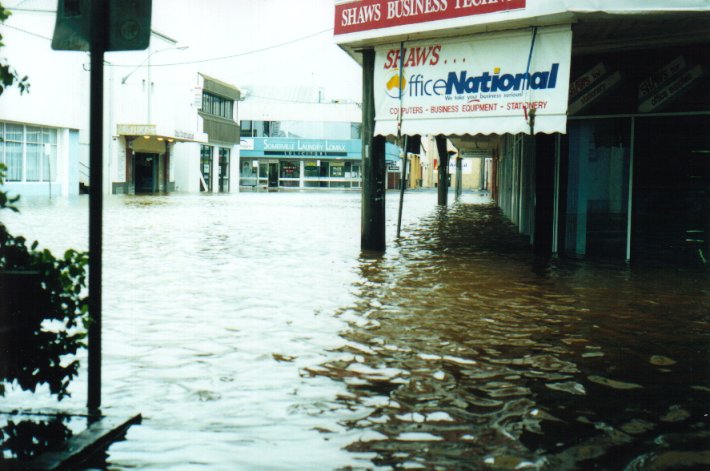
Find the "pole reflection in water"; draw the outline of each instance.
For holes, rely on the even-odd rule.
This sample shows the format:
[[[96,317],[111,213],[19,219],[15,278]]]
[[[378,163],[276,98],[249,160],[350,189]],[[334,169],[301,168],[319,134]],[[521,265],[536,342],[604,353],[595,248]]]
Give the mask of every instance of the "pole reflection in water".
[[[436,192],[410,192],[405,200],[402,238],[394,240],[398,200],[393,192],[387,200],[389,249],[383,257],[367,257],[359,253],[360,195],[353,193],[261,193],[109,198],[106,206],[104,400],[107,413],[143,412],[144,421],[108,450],[107,465],[110,469],[178,469],[182,466],[221,469],[364,469],[372,468],[453,469],[581,469],[595,465],[605,469],[652,469],[681,464],[699,467],[708,466],[710,375],[708,364],[710,297],[707,275],[675,269],[631,269],[622,265],[535,259],[526,243],[487,200],[467,194],[452,207],[436,208]],[[85,203],[25,203],[21,215],[11,215],[8,225],[56,251],[85,244]],[[50,406],[47,402],[9,390],[6,402],[12,405]],[[85,385],[79,380],[66,407],[83,406]]]
[[[611,469],[674,465],[710,465],[708,450],[708,352],[709,286],[703,274],[683,273],[671,269],[637,273],[622,266],[555,262],[532,258],[527,245],[490,205],[461,205],[443,209],[423,222],[403,241],[396,256],[360,262],[361,279],[356,283],[358,300],[339,314],[350,326],[341,334],[349,343],[338,349],[336,358],[309,370],[313,375],[324,375],[346,384],[349,392],[334,403],[354,416],[343,421],[346,427],[376,432],[348,445],[350,451],[375,453],[373,462],[380,466],[429,469],[529,468],[574,469],[595,465]]]

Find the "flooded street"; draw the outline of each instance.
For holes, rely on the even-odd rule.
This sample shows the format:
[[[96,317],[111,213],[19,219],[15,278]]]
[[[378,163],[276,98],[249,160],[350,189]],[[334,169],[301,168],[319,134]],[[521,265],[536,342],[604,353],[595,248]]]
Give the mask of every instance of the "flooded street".
[[[107,198],[105,205],[103,412],[118,415],[142,412],[143,424],[130,428],[126,439],[108,449],[109,469],[311,470],[348,469],[669,469],[673,464],[700,470],[710,466],[710,281],[706,273],[665,267],[643,267],[537,258],[486,197],[470,193],[447,208],[436,208],[436,192],[420,191],[406,194],[402,238],[395,240],[398,194],[387,194],[388,252],[380,258],[360,254],[360,195],[356,193],[244,193],[228,195],[181,195]],[[87,248],[88,200],[21,201],[21,214],[2,214],[11,232],[22,234],[55,252]],[[2,407],[56,407],[52,398],[9,390]],[[86,404],[84,369],[72,386],[72,396],[58,406],[80,411]]]

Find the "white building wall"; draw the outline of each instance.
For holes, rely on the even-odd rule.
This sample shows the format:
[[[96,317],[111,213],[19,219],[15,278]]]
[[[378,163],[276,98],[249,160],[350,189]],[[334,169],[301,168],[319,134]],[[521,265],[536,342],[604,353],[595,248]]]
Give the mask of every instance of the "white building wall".
[[[53,182],[53,193],[73,194],[78,192],[79,180],[88,184],[89,148],[89,100],[90,66],[88,53],[75,51],[55,51],[51,49],[51,39],[54,31],[56,0],[33,1],[33,11],[15,11],[2,28],[4,46],[0,52],[19,73],[29,77],[30,92],[21,95],[16,88],[8,88],[0,97],[0,121],[58,128],[57,182]],[[125,141],[118,136],[117,124],[154,125],[158,135],[207,142],[194,98],[194,88],[200,83],[196,65],[162,67],[161,64],[179,62],[185,58],[179,44],[162,35],[152,34],[150,48],[145,51],[112,52],[105,55],[104,130],[104,193],[111,193],[114,182],[125,182]],[[178,191],[199,192],[199,143],[181,143],[176,140],[172,148],[170,173]],[[25,192],[45,192],[46,182],[36,183],[22,183]],[[238,152],[232,151],[231,168],[238,167]],[[230,189],[238,189],[238,174],[230,182]],[[214,157],[215,167],[213,174],[217,178],[218,154]]]
[[[21,94],[16,87],[8,88],[0,97],[0,120],[5,120],[63,128],[86,129],[88,125],[88,97],[89,87],[88,54],[79,52],[55,51],[51,49],[51,38],[54,28],[54,15],[43,13],[16,12],[4,23],[9,27],[3,27],[3,41],[5,45],[0,51],[21,76],[27,76],[30,84],[29,93]]]
[[[49,195],[50,187],[52,195],[70,195],[78,193],[78,162],[81,157],[81,149],[76,136],[72,137],[70,130],[85,130],[88,126],[88,104],[89,78],[87,53],[57,51],[51,50],[51,38],[54,28],[55,17],[53,13],[19,11],[12,14],[2,29],[4,46],[0,52],[10,65],[21,77],[28,76],[29,91],[22,94],[17,87],[6,88],[0,99],[0,121],[57,129],[57,141],[56,179],[52,182],[22,182],[8,183],[7,188],[20,195]],[[49,9],[57,7],[55,1]]]
[[[200,192],[199,184],[200,178],[200,144],[196,143],[178,143],[173,146],[173,151],[171,157],[171,165],[173,165],[175,188],[175,192]]]

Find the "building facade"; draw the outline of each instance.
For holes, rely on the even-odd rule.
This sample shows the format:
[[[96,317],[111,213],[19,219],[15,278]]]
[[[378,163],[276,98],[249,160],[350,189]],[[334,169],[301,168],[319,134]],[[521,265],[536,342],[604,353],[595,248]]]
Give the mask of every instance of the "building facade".
[[[221,192],[238,191],[238,175],[239,129],[236,104],[240,95],[237,87],[199,72],[196,65],[181,67],[161,67],[167,61],[178,62],[187,46],[160,32],[152,31],[149,48],[144,51],[109,53],[105,55],[103,181],[105,194],[148,194],[172,192]],[[76,195],[89,185],[89,63],[85,53],[74,51],[55,51],[50,48],[55,25],[57,3],[49,0],[35,0],[11,9],[13,14],[2,26],[5,45],[1,51],[18,73],[29,77],[29,93],[21,94],[17,88],[9,88],[0,97],[0,161],[8,166],[7,188],[21,195]]]
[[[360,136],[360,109],[357,104],[325,101],[322,90],[305,88],[275,90],[256,87],[250,90],[245,101],[240,102],[241,134],[240,151],[240,188],[246,190],[359,190],[361,185],[361,172],[362,146]],[[388,160],[395,161],[399,159],[399,150],[393,145],[388,145]]]
[[[413,9],[408,16],[368,18],[356,15],[361,8],[381,8],[376,0],[336,3],[336,41],[372,72],[374,128],[374,136],[391,136],[400,128],[403,134],[448,136],[460,153],[484,151],[482,179],[503,211],[538,250],[576,257],[594,257],[631,261],[657,261],[707,266],[710,248],[710,84],[707,49],[710,38],[710,6],[704,1],[582,1],[513,0],[509,2],[450,2],[435,11]]]
[[[1,51],[10,65],[22,76],[28,76],[30,85],[28,92],[22,94],[16,87],[6,88],[0,99],[0,161],[8,167],[6,186],[10,192],[24,196],[69,196],[78,194],[80,176],[89,172],[81,165],[81,156],[88,153],[88,143],[81,130],[88,126],[87,97],[73,94],[76,89],[88,89],[89,74],[84,69],[86,58],[81,55],[51,51],[49,38],[54,26],[54,16],[49,14],[22,12],[15,12],[2,27],[4,46]],[[49,74],[48,70],[62,72]]]

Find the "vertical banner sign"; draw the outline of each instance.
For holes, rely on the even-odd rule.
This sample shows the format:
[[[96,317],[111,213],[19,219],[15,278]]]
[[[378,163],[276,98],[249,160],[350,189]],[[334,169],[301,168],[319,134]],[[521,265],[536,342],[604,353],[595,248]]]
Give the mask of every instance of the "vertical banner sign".
[[[527,0],[361,0],[336,5],[334,31],[337,35],[426,22],[500,12],[525,8]]]
[[[403,115],[402,134],[441,134],[445,135],[523,133],[530,132],[529,111],[535,109],[535,132],[565,132],[569,85],[572,32],[569,25],[538,29],[534,42],[532,30],[484,34],[454,39],[405,42],[402,78],[400,82],[400,45],[394,44],[376,48],[375,77],[376,135],[396,135],[399,112]]]

